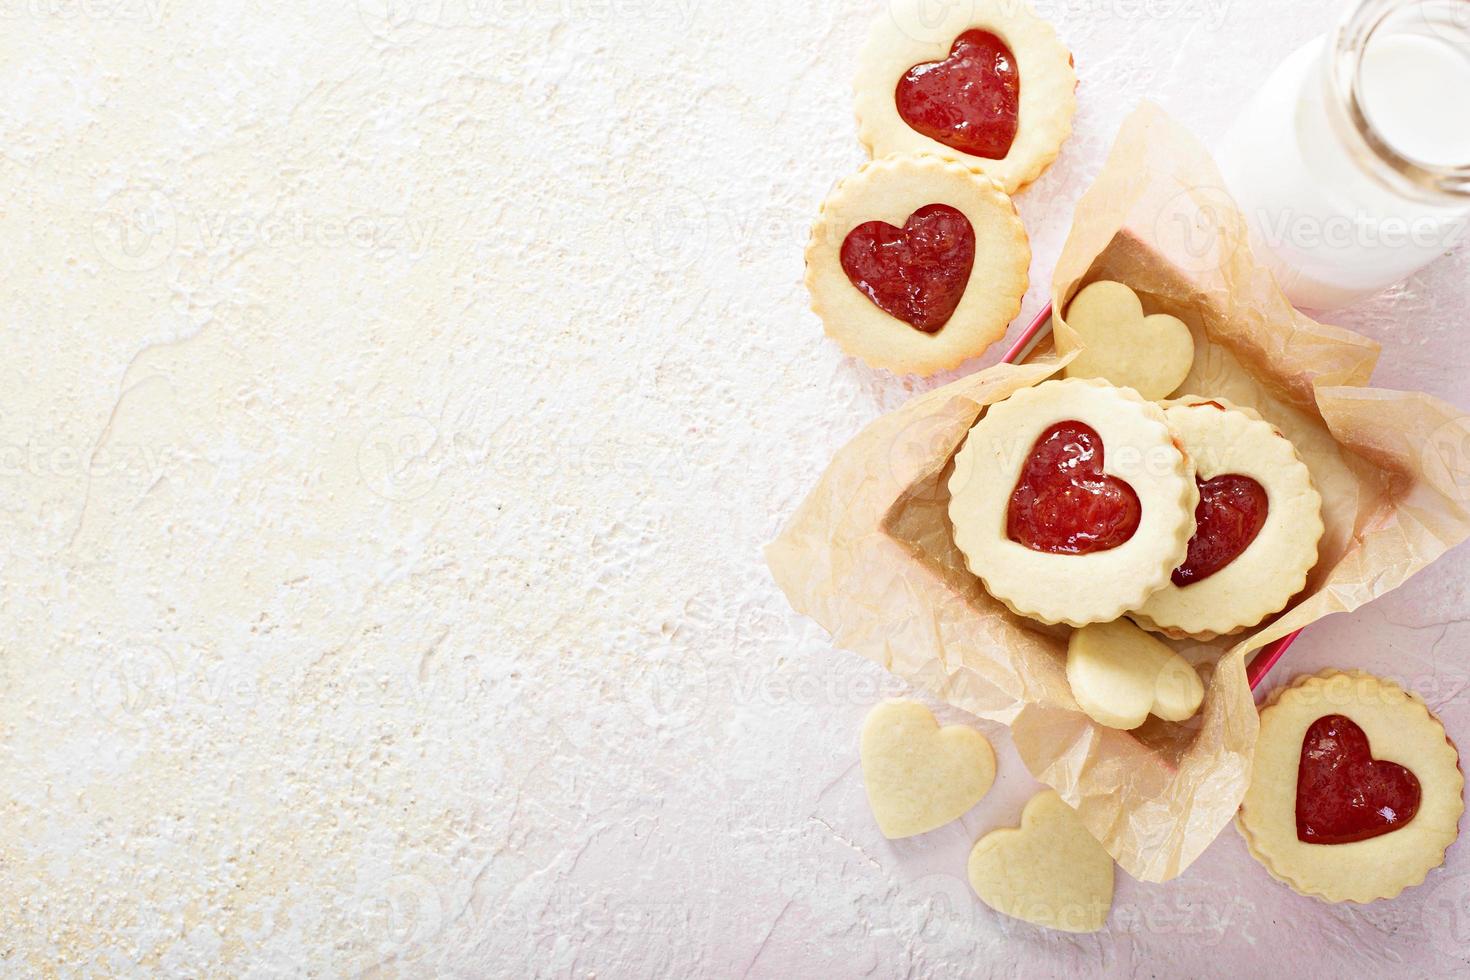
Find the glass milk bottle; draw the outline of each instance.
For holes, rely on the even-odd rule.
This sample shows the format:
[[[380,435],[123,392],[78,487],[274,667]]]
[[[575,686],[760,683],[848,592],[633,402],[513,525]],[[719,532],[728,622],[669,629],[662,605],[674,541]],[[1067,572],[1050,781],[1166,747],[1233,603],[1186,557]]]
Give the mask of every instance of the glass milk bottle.
[[[1227,186],[1250,223],[1254,247],[1295,305],[1330,310],[1391,285],[1454,248],[1465,235],[1470,209],[1470,0],[1362,0],[1333,32],[1298,49],[1277,68],[1241,113],[1216,154]]]

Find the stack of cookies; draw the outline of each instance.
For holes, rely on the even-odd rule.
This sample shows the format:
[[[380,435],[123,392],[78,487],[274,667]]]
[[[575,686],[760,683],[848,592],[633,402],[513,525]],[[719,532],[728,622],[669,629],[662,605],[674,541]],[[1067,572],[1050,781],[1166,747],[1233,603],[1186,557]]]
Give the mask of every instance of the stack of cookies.
[[[925,0],[893,0],[874,24],[862,54],[855,89],[859,137],[874,159],[836,187],[823,206],[806,252],[807,284],[826,331],[848,352],[876,367],[926,375],[959,365],[1003,336],[1027,289],[1031,248],[1010,196],[1035,179],[1057,156],[1071,129],[1076,79],[1071,56],[1051,28],[1023,3],[989,0],[936,7]]]

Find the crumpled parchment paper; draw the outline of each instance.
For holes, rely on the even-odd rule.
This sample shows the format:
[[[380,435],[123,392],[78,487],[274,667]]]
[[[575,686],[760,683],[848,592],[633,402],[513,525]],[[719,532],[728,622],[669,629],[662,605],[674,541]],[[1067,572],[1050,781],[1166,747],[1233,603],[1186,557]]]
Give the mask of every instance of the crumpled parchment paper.
[[[1055,271],[1052,298],[1058,312],[1085,283],[1109,277],[1137,290],[1148,313],[1169,312],[1189,324],[1196,340],[1196,360],[1179,393],[1221,396],[1256,409],[1294,441],[1323,496],[1326,530],[1308,587],[1283,612],[1248,632],[1206,643],[1174,643],[1205,675],[1207,688],[1201,713],[1181,725],[1153,719],[1131,733],[1100,727],[1077,709],[1064,675],[1067,626],[1044,626],[1013,614],[984,591],[951,541],[946,488],[952,457],[984,407],[1053,375],[1067,359],[1045,350],[1023,365],[998,365],[922,395],[872,424],[839,452],[766,556],[773,575],[796,609],[828,628],[836,645],[862,654],[959,708],[1011,726],[1016,747],[1030,772],[1064,796],[1126,872],[1143,881],[1166,881],[1186,869],[1234,815],[1247,786],[1258,720],[1245,674],[1246,658],[1261,647],[1332,612],[1351,610],[1391,590],[1470,534],[1470,416],[1427,395],[1365,387],[1377,356],[1377,345],[1358,334],[1317,323],[1293,309],[1249,250],[1246,228],[1206,151],[1157,108],[1145,103],[1126,120],[1103,171],[1080,203]],[[1063,341],[1076,337],[1058,316],[1055,329]]]

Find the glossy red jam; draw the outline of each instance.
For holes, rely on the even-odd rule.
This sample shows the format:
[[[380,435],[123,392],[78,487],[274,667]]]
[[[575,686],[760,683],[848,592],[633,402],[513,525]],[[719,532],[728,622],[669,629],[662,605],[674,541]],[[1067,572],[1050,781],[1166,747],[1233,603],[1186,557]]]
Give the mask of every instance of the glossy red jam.
[[[902,229],[881,221],[870,221],[855,227],[846,237],[840,251],[840,262],[850,281],[883,311],[926,333],[936,333],[949,321],[963,296],[971,274],[975,253],[975,236],[970,222],[962,212],[943,204],[929,204],[910,215]]]
[[[1307,729],[1302,745],[1297,782],[1296,815],[1298,840],[1315,844],[1339,844],[1365,840],[1398,829],[1414,818],[1421,801],[1421,787],[1415,774],[1399,764],[1372,758],[1366,733],[1355,723],[1343,715],[1329,715],[1318,719]]]
[[[1227,473],[1203,482],[1196,478],[1200,499],[1195,511],[1196,531],[1189,543],[1185,562],[1173,571],[1171,578],[1174,584],[1181,587],[1204,580],[1229,565],[1255,540],[1265,522],[1270,507],[1264,488],[1252,478]]]
[[[1008,538],[1037,552],[1081,555],[1113,549],[1130,539],[1140,525],[1141,507],[1137,494],[1128,483],[1103,473],[1104,447],[1098,432],[1079,421],[1065,421],[1046,428],[1032,448],[1010,500],[1007,518]]]
[[[900,79],[895,94],[897,111],[906,124],[923,135],[968,154],[989,159],[1003,159],[1008,153],[1017,132],[1020,82],[1013,54],[1000,37],[978,28],[958,35],[946,60],[915,65]]]

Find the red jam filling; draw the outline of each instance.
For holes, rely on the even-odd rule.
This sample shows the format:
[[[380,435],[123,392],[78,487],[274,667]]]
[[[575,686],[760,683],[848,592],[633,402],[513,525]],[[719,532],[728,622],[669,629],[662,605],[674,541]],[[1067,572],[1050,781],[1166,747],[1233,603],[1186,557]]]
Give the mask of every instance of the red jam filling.
[[[1173,571],[1171,579],[1175,586],[1182,587],[1204,580],[1230,564],[1253,542],[1265,522],[1270,506],[1264,489],[1255,479],[1235,474],[1225,474],[1203,482],[1196,477],[1200,498],[1195,513],[1196,531],[1189,543],[1185,562]]]
[[[1096,430],[1078,421],[1065,421],[1046,428],[1032,448],[1010,499],[1007,520],[1007,537],[1032,550],[1046,553],[1081,555],[1113,549],[1130,539],[1140,525],[1141,507],[1137,494],[1128,483],[1103,473],[1104,446]]]
[[[870,221],[855,227],[846,237],[840,251],[841,265],[851,282],[881,310],[928,334],[938,332],[950,319],[963,296],[970,277],[975,254],[975,236],[969,220],[959,210],[943,204],[931,204],[914,211],[901,229],[882,221]]]
[[[1356,723],[1341,715],[1327,715],[1311,724],[1303,738],[1297,782],[1296,815],[1298,840],[1315,844],[1339,844],[1365,840],[1400,828],[1414,818],[1421,801],[1421,787],[1413,772],[1398,764],[1373,758],[1366,735]]]
[[[945,145],[974,156],[1002,160],[1008,153],[1017,133],[1020,83],[1013,54],[1002,40],[988,31],[973,29],[958,35],[946,60],[915,65],[898,82],[895,97],[898,114],[914,130]]]

